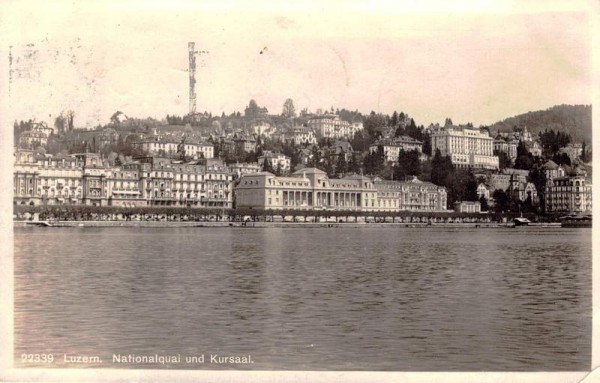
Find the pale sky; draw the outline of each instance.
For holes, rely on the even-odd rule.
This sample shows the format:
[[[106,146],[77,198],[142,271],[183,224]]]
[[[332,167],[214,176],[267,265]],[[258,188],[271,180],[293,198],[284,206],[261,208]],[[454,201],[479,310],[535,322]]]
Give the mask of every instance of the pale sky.
[[[218,114],[244,110],[251,98],[274,113],[280,113],[286,98],[293,98],[296,109],[345,108],[367,113],[372,110],[391,114],[394,110],[407,112],[419,124],[442,123],[447,116],[459,123],[489,124],[501,119],[532,110],[544,109],[556,104],[588,104],[592,103],[591,22],[585,7],[517,9],[495,6],[490,1],[457,9],[434,8],[439,12],[433,14],[422,8],[381,7],[361,8],[320,7],[317,2],[305,7],[241,9],[228,2],[213,2],[210,7],[185,2],[139,3],[52,6],[41,3],[26,9],[19,3],[10,3],[2,8],[2,68],[7,67],[8,47],[13,46],[8,121],[33,119],[50,121],[62,110],[75,110],[75,125],[80,127],[106,123],[114,112],[119,110],[130,116],[163,118],[167,114],[185,115],[188,111],[188,41],[195,41],[197,49],[208,50],[209,54],[200,58],[197,79],[197,110]]]

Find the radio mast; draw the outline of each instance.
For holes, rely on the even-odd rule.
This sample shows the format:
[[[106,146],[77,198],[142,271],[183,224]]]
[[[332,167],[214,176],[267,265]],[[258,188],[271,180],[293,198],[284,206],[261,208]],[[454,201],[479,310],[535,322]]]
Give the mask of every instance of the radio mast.
[[[208,51],[195,51],[195,42],[188,42],[189,62],[189,114],[192,118],[196,113],[196,101],[197,99],[195,87],[196,81],[196,55],[204,54],[208,54]]]

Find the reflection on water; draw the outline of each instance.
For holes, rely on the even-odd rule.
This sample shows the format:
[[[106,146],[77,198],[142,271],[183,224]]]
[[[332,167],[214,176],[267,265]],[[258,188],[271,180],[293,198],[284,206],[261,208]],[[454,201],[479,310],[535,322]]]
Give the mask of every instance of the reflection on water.
[[[589,229],[530,228],[508,229],[402,228],[372,228],[300,229],[296,228],[126,228],[68,229],[31,228],[15,229],[15,358],[19,366],[38,366],[34,363],[19,364],[22,353],[52,353],[56,359],[53,366],[65,366],[63,355],[98,355],[102,361],[99,367],[352,370],[443,370],[447,371],[500,370],[588,370],[591,362],[591,233]],[[112,354],[161,355],[250,355],[254,364],[188,364],[112,365]]]

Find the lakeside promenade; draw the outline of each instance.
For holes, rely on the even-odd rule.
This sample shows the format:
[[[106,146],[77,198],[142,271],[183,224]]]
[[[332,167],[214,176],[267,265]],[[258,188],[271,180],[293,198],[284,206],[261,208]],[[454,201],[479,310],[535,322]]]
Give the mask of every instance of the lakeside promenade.
[[[342,227],[346,228],[383,227],[396,227],[400,228],[405,227],[409,228],[420,227],[445,227],[468,228],[488,228],[513,227],[513,223],[507,223],[491,222],[487,223],[467,222],[458,222],[450,223],[444,222],[428,223],[414,222],[416,223],[390,222],[251,222],[188,222],[166,221],[14,221],[14,227],[31,227],[35,226],[52,227],[90,228],[93,227],[150,227],[162,228],[193,227],[207,227],[212,228],[219,227],[226,228],[230,227],[241,228],[333,228]],[[561,223],[531,223],[530,226],[549,227],[560,227]]]

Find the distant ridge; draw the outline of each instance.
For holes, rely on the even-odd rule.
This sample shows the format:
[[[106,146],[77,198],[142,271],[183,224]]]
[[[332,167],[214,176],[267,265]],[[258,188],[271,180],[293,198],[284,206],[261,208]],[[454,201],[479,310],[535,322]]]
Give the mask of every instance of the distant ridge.
[[[501,132],[512,131],[514,126],[522,127],[526,126],[531,133],[537,137],[538,133],[547,129],[559,130],[570,134],[573,142],[580,143],[585,140],[588,147],[591,147],[592,141],[592,105],[563,105],[555,105],[545,110],[533,111],[507,118],[490,126],[492,132]]]

